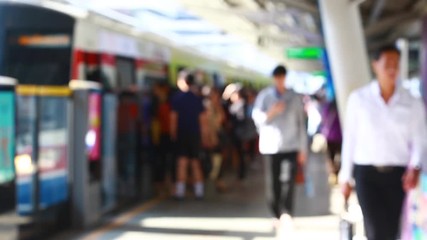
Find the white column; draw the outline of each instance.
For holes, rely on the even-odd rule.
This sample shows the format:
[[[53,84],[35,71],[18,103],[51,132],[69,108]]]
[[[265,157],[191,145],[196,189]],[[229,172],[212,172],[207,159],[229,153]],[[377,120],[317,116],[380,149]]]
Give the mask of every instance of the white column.
[[[404,80],[408,80],[409,76],[409,44],[407,39],[400,39],[397,41],[397,45],[401,53],[400,62],[400,80],[401,84]]]
[[[364,85],[370,81],[370,75],[369,62],[366,51],[365,39],[362,26],[358,5],[349,0],[319,0],[319,2],[326,45],[328,51],[332,77],[336,93],[337,102],[340,112],[341,119],[344,120],[345,111],[349,94],[355,89]],[[341,121],[343,125],[345,121]]]

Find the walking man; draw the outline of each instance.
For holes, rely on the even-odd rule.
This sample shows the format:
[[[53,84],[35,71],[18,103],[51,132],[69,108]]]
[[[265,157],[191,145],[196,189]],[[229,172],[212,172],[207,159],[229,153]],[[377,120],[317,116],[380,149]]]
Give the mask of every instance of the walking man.
[[[351,182],[354,177],[358,199],[363,213],[365,229],[368,240],[394,240],[398,239],[399,226],[405,192],[417,186],[421,163],[426,152],[426,118],[424,106],[421,100],[412,96],[398,85],[397,80],[399,69],[400,52],[395,46],[384,46],[374,53],[372,65],[377,80],[353,92],[349,97],[346,115],[346,122],[343,142],[342,165],[339,175],[339,181],[342,187],[342,193],[347,201],[352,188]]]
[[[302,97],[292,90],[285,87],[287,69],[281,65],[275,68],[273,72],[273,85],[262,90],[256,98],[252,114],[255,123],[259,131],[259,149],[261,154],[265,157],[266,165],[267,196],[271,210],[275,217],[282,222],[290,220],[293,213],[293,200],[295,180],[297,169],[297,163],[304,164],[306,159],[307,141],[306,121]]]

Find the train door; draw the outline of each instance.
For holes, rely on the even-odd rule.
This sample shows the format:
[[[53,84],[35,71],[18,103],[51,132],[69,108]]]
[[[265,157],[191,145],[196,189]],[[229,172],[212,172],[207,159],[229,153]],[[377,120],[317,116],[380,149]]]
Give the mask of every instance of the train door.
[[[141,119],[141,144],[142,148],[141,155],[141,171],[142,197],[146,199],[152,197],[154,193],[153,185],[154,173],[157,169],[161,168],[168,169],[167,163],[162,166],[158,164],[163,161],[158,161],[159,154],[156,149],[160,143],[162,132],[161,126],[162,120],[158,118],[158,105],[156,99],[157,97],[154,90],[154,86],[160,83],[164,84],[168,84],[168,68],[166,64],[160,61],[148,60],[136,60],[137,72],[137,85],[142,91],[140,99]]]
[[[69,199],[68,148],[68,110],[70,92],[67,86],[69,82],[71,51],[74,21],[72,17],[47,9],[30,5],[6,3],[0,5],[0,21],[5,22],[0,28],[0,50],[4,50],[0,54],[2,64],[0,74],[18,79],[16,102],[17,106],[16,111],[16,155],[15,159],[16,177],[15,185],[16,211],[19,216],[19,239],[33,238],[50,236],[67,225],[68,207]]]
[[[118,185],[116,169],[117,169],[116,156],[117,149],[116,144],[117,104],[117,97],[114,92],[117,87],[117,80],[116,57],[113,55],[105,53],[90,52],[77,49],[74,52],[73,71],[72,75],[74,79],[86,79],[102,85],[101,105],[101,132],[102,138],[99,144],[102,145],[101,152],[101,161],[97,163],[92,162],[91,172],[99,176],[94,176],[100,183],[101,212],[106,213],[114,209],[117,205],[117,191]]]
[[[117,153],[118,187],[118,196],[123,201],[134,199],[138,197],[140,190],[140,153],[139,149],[141,137],[139,106],[139,99],[137,90],[135,87],[136,74],[134,60],[129,58],[117,57],[116,61],[118,86],[119,91],[117,119]]]
[[[110,93],[105,93],[103,98],[102,109],[102,136],[103,134],[102,143],[102,190],[102,210],[104,213],[114,209],[117,203],[117,156],[116,152],[117,132],[117,98],[114,94]]]
[[[47,236],[68,225],[69,219],[62,216],[69,216],[69,181],[68,136],[69,96],[71,92],[67,87],[49,86],[18,86],[17,91],[16,152],[15,162],[16,174],[16,210],[20,217],[26,217],[26,220],[19,223],[19,233],[21,238],[43,236]]]
[[[117,79],[116,58],[113,54],[102,53],[100,57],[100,79],[102,83],[104,91],[102,103],[102,147],[102,196],[102,212],[106,213],[106,212],[110,211],[116,207],[117,203],[117,148],[116,144],[117,140],[117,111],[118,99],[114,91],[117,86]]]

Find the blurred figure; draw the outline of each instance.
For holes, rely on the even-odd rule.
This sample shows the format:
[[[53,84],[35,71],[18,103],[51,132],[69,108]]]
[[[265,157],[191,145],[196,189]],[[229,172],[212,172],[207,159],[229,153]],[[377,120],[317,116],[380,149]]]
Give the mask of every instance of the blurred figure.
[[[163,195],[162,191],[167,190],[166,181],[170,181],[173,175],[172,152],[172,148],[170,132],[170,116],[171,112],[170,93],[170,89],[167,82],[160,82],[155,84],[153,89],[154,95],[153,109],[154,109],[152,130],[156,132],[153,137],[153,142],[155,146],[156,154],[156,159],[154,163],[154,179],[158,194]]]
[[[245,142],[245,153],[246,151],[248,157],[248,161],[253,164],[255,163],[255,160],[258,153],[258,134],[255,123],[254,122],[252,118],[252,114],[255,103],[256,97],[257,97],[257,93],[255,89],[248,89],[247,94],[246,115],[247,122],[250,133],[248,138]]]
[[[342,165],[338,180],[342,186],[342,192],[346,200],[350,196],[353,173],[356,184],[356,191],[363,215],[366,234],[368,240],[394,240],[398,238],[400,219],[405,192],[417,186],[420,172],[419,168],[426,151],[426,144],[427,130],[425,110],[422,101],[411,96],[409,92],[397,85],[400,53],[395,46],[386,46],[379,49],[373,56],[372,67],[377,79],[366,86],[355,91],[350,95],[347,108],[342,157]]]
[[[232,120],[232,116],[229,110],[232,103],[230,99],[232,94],[236,91],[241,88],[240,84],[236,83],[232,83],[227,85],[223,91],[222,98],[222,105],[223,111],[225,115],[225,119],[223,125],[223,134],[221,135],[222,149],[222,153],[223,165],[231,166],[235,167],[238,163],[234,165],[237,152],[235,145],[234,136],[234,130]]]
[[[336,183],[338,173],[340,168],[340,164],[338,161],[337,156],[341,153],[342,137],[341,128],[337,106],[336,101],[334,100],[326,103],[321,111],[322,119],[321,127],[320,132],[326,139],[327,147],[331,178],[330,182]]]
[[[170,118],[171,126],[170,131],[172,140],[175,144],[177,157],[177,179],[175,192],[175,196],[178,200],[184,198],[186,192],[187,174],[189,165],[191,165],[194,183],[194,193],[197,198],[204,198],[204,192],[203,173],[199,156],[201,148],[201,143],[206,143],[206,129],[205,131],[206,117],[205,110],[203,106],[202,99],[192,91],[196,91],[194,75],[190,74],[181,73],[178,82],[178,86],[182,92],[177,93],[172,100],[172,110]]]
[[[273,86],[266,88],[259,93],[256,99],[252,115],[255,122],[259,130],[259,151],[265,156],[266,166],[267,195],[271,209],[275,217],[283,224],[288,224],[292,221],[294,191],[297,168],[297,161],[302,165],[305,163],[307,150],[307,136],[305,120],[305,112],[302,97],[292,90],[285,88],[285,83],[287,71],[285,67],[280,65],[275,68],[272,75],[274,80]]]
[[[224,130],[223,126],[225,119],[225,114],[222,105],[220,92],[214,88],[209,89],[207,101],[205,102],[207,118],[207,140],[206,147],[210,153],[209,155],[212,167],[210,173],[210,179],[214,181],[217,190],[221,192],[225,190],[225,186],[223,181],[221,179],[222,175],[222,171],[223,165],[221,136]]]
[[[230,98],[231,100],[231,104],[229,108],[231,119],[233,131],[233,138],[235,146],[237,151],[238,159],[238,178],[240,181],[245,179],[247,174],[247,165],[248,159],[249,141],[257,137],[257,133],[256,128],[252,119],[250,115],[248,115],[248,106],[247,93],[246,89],[242,88],[233,93]]]

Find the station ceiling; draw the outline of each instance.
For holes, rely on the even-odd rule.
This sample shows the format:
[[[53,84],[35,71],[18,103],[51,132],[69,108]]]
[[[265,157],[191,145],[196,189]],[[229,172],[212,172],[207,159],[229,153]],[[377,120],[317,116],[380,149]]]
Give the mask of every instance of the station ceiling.
[[[291,47],[316,46],[324,46],[318,0],[50,0],[58,2],[64,2],[93,10],[118,19],[130,21],[135,27],[144,31],[150,31],[171,39],[179,43],[196,49],[207,54],[224,59],[231,64],[244,66],[263,73],[268,74],[273,66],[279,62],[284,62],[297,70],[314,71],[322,69],[321,63],[314,61],[287,60],[284,56],[285,49]],[[421,20],[427,9],[427,0],[342,0],[352,2],[359,2],[363,25],[367,41],[368,48],[374,48],[380,45],[393,42],[397,39],[404,37],[416,44],[410,45],[416,47],[421,35]]]

